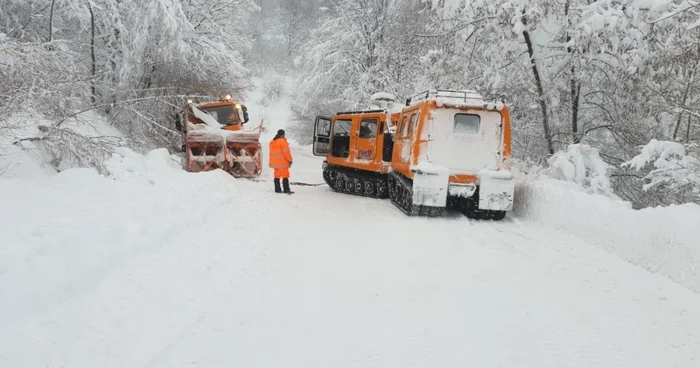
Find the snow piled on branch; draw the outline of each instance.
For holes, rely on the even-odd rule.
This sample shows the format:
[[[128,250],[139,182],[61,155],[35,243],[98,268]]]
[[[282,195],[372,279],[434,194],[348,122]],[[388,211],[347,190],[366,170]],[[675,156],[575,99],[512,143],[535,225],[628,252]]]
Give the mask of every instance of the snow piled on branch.
[[[586,193],[596,194],[600,194],[618,199],[613,193],[609,176],[609,165],[602,160],[597,149],[584,144],[571,144],[566,151],[557,151],[548,161],[550,168],[545,172],[548,177],[555,179],[573,182],[584,188]]]
[[[677,142],[667,141],[659,141],[654,139],[642,148],[641,153],[630,160],[622,164],[622,167],[630,167],[637,171],[639,171],[651,164],[655,167],[647,174],[645,178],[648,182],[642,187],[645,191],[655,187],[667,185],[671,189],[689,188],[695,195],[700,198],[700,160],[690,155],[683,144]],[[697,145],[688,145],[691,151],[697,149]]]
[[[6,120],[0,122],[0,178],[17,177],[28,179],[40,179],[71,168],[91,167],[105,173],[105,162],[116,147],[129,143],[121,132],[112,127],[106,119],[93,111],[57,122],[46,119],[38,112],[32,110],[10,115]]]

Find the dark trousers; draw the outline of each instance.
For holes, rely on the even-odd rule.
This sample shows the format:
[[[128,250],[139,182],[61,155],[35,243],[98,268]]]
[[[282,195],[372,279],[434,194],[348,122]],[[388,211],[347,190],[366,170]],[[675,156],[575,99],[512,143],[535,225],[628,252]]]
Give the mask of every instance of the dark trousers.
[[[282,180],[281,178],[284,193],[288,193],[290,192],[289,179],[287,178],[283,178]],[[280,185],[280,179],[275,177],[274,182],[275,192],[277,193],[281,193],[282,189]]]

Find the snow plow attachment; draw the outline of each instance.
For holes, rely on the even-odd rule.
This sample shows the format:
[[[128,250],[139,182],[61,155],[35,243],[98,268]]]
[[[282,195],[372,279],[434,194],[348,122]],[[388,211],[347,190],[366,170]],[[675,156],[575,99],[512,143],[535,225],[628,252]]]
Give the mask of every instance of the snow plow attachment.
[[[190,99],[177,127],[183,132],[185,159],[185,169],[189,172],[199,172],[219,169],[223,170],[237,178],[256,178],[262,173],[262,148],[260,142],[260,134],[262,130],[263,122],[257,127],[253,129],[244,129],[242,125],[248,122],[247,108],[232,100],[229,94],[224,96],[217,102],[195,104]]]
[[[259,134],[242,134],[244,133],[225,135],[218,135],[205,132],[189,131],[185,139],[186,169],[190,172],[198,172],[218,169],[222,169],[235,177],[258,177],[262,171],[262,148],[259,142]]]

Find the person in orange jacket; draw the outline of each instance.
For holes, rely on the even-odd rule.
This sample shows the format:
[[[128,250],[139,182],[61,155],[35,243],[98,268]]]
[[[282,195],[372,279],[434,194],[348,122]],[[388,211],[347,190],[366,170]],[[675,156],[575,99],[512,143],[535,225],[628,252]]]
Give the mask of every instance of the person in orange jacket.
[[[289,170],[292,164],[292,157],[288,142],[285,137],[285,130],[280,129],[272,140],[269,145],[269,167],[274,169],[274,185],[276,193],[283,193],[282,189],[280,186],[280,179],[282,179],[284,193],[290,194],[295,193],[290,190],[289,183],[289,179],[290,175]]]

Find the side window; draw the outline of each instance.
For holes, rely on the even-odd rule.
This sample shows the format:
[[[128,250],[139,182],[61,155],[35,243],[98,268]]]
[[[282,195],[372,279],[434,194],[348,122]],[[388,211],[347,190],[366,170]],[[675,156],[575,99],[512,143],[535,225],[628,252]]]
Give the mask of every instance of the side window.
[[[415,113],[411,116],[410,125],[408,129],[408,135],[410,135],[415,131],[419,114],[417,113]]]
[[[359,138],[375,138],[377,134],[377,119],[362,119],[360,125]]]
[[[333,125],[333,135],[331,147],[331,156],[336,157],[349,157],[350,139],[350,131],[352,123],[351,120],[336,120]]]
[[[454,122],[453,133],[458,134],[477,134],[480,129],[480,116],[475,114],[465,114],[459,113],[454,115]]]
[[[344,137],[349,136],[350,131],[351,127],[351,121],[349,120],[336,120],[334,126],[333,133],[334,137]]]
[[[403,116],[398,132],[400,133],[399,136],[405,136],[406,134],[407,126],[406,121],[407,123],[407,116]]]
[[[316,135],[324,137],[330,137],[331,124],[331,120],[327,119],[318,119],[318,122],[316,126]]]

